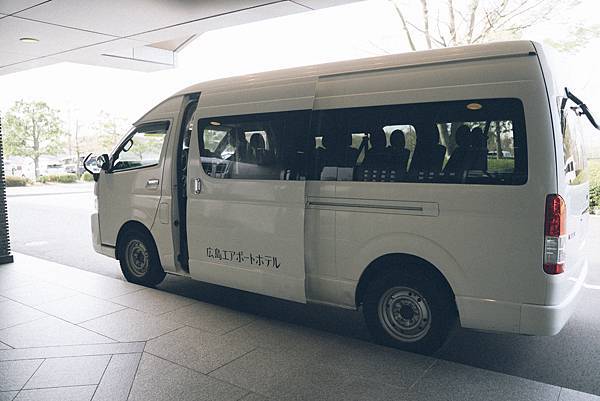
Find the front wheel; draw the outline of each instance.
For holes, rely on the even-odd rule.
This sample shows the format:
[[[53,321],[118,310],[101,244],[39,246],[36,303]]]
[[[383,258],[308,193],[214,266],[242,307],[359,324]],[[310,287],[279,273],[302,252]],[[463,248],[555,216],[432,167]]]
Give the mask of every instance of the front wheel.
[[[126,232],[121,242],[119,252],[119,260],[122,271],[127,281],[146,286],[154,286],[162,282],[166,274],[161,266],[157,250],[153,240],[148,234],[135,230],[131,230]]]
[[[454,298],[448,286],[435,277],[427,275],[402,271],[376,278],[368,287],[363,305],[363,311],[366,323],[374,339],[381,344],[408,351],[429,354],[433,353],[443,344],[456,321],[456,312]]]

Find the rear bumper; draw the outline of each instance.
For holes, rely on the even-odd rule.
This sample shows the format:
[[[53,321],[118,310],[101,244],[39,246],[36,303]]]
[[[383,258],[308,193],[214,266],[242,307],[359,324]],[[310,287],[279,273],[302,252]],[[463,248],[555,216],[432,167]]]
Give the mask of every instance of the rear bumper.
[[[92,241],[94,250],[98,253],[114,258],[116,257],[115,252],[115,248],[108,246],[102,244],[101,241],[98,213],[93,213],[91,216]]]
[[[484,299],[457,296],[456,299],[462,326],[479,330],[514,333],[532,335],[554,335],[560,332],[573,313],[581,296],[588,270],[588,262],[586,261],[583,266],[576,283],[566,297],[558,305],[545,305],[523,304]]]
[[[581,297],[583,287],[588,271],[588,262],[586,260],[575,285],[570,293],[560,304],[548,306],[525,304],[521,306],[521,313],[520,334],[545,335],[554,335],[560,332],[571,316]]]

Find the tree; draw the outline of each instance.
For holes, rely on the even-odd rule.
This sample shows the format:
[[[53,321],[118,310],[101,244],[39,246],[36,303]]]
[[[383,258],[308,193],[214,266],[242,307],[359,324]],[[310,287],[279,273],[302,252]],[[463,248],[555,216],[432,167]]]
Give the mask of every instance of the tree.
[[[562,40],[550,39],[546,40],[546,42],[559,51],[565,53],[575,53],[583,47],[594,38],[600,37],[600,24],[588,26],[582,25],[580,22],[568,28],[568,35],[563,35]]]
[[[408,44],[412,50],[427,49],[481,43],[496,39],[514,39],[527,28],[554,17],[560,16],[561,12],[579,4],[581,0],[436,0],[419,0],[419,11],[415,13],[417,0],[391,0],[400,19],[400,25],[407,39]],[[592,30],[590,38],[597,32]]]
[[[11,155],[23,156],[33,158],[35,169],[35,175],[36,181],[39,177],[39,159],[42,154],[56,155],[61,149],[61,138],[64,134],[62,127],[62,122],[58,115],[58,110],[51,108],[44,102],[39,101],[25,102],[21,100],[16,102],[5,115],[5,138],[6,154]]]
[[[105,111],[101,111],[92,129],[92,131],[97,138],[100,147],[99,151],[103,153],[110,151],[124,134],[126,134],[128,126],[125,119],[123,118],[112,115]]]
[[[75,148],[76,164],[75,172],[77,176],[78,180],[80,178],[79,169],[79,163],[81,156],[81,138],[79,133],[80,125],[79,120],[76,120],[75,124],[74,135],[69,135],[69,140],[73,136]],[[69,151],[71,157],[71,150],[70,152]]]
[[[429,49],[482,43],[494,40],[505,40],[516,39],[528,28],[545,22],[560,23],[564,34],[557,40],[546,39],[550,45],[564,52],[574,51],[584,46],[592,39],[600,36],[600,24],[586,26],[582,21],[574,21],[570,12],[572,8],[581,4],[581,0],[390,0],[398,14],[400,28],[411,50]],[[454,135],[459,125],[454,123],[444,127],[440,126],[441,143],[447,148],[447,155],[451,154],[456,145]],[[501,133],[506,127],[501,127],[496,133],[495,147],[498,149],[497,158],[503,158]]]

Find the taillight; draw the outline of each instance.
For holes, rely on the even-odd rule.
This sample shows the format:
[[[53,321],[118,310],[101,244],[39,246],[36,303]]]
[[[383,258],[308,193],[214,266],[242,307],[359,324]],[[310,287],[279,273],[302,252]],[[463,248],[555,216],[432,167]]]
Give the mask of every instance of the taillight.
[[[565,262],[565,248],[567,239],[566,232],[566,205],[562,197],[556,194],[547,195],[546,201],[545,224],[544,261],[544,271],[548,274],[559,274],[564,272]]]

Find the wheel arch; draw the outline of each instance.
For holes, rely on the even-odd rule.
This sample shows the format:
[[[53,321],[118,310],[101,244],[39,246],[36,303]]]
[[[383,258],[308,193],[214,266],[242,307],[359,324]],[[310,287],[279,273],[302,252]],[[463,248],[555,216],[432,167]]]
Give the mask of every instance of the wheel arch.
[[[455,295],[455,291],[450,283],[443,273],[434,265],[430,262],[418,256],[405,253],[389,253],[380,256],[371,262],[364,270],[358,282],[355,292],[355,301],[357,307],[361,305],[364,299],[369,284],[375,279],[383,275],[392,273],[401,269],[418,269],[433,279],[437,279],[446,285],[453,295]]]
[[[408,266],[411,262],[418,266],[422,266],[445,281],[456,297],[471,293],[470,284],[466,273],[459,262],[455,259],[454,255],[434,240],[414,233],[402,232],[387,232],[371,239],[360,247],[357,257],[349,258],[345,261],[352,266],[351,270],[356,282],[353,293],[347,296],[354,297],[352,305],[357,308],[362,302],[365,290],[369,282],[380,273],[390,272],[386,269],[396,269],[402,266]]]
[[[152,239],[154,247],[156,248],[156,241],[149,228],[145,225],[139,221],[135,220],[129,220],[122,225],[118,232],[117,237],[115,249],[115,256],[118,260],[120,256],[119,254],[121,246],[121,242],[124,237],[125,233],[131,230],[137,230],[145,233]]]

